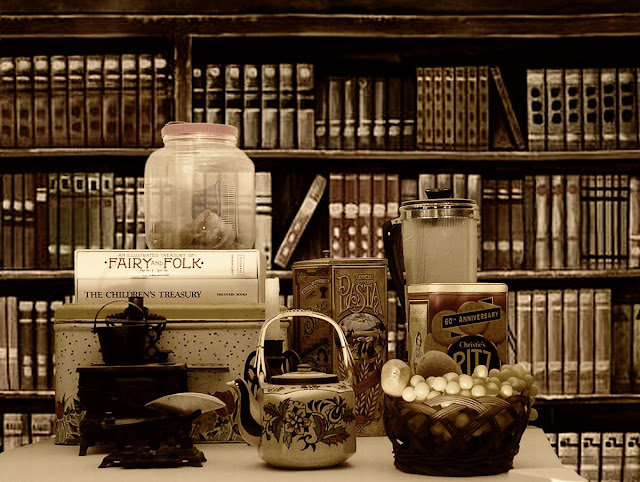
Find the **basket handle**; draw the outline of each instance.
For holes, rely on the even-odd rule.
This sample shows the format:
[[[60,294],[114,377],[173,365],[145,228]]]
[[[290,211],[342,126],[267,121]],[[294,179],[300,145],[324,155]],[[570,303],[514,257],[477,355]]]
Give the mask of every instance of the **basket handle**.
[[[343,330],[338,323],[328,316],[314,311],[302,309],[291,309],[280,313],[265,322],[262,327],[259,337],[259,342],[256,351],[255,361],[256,365],[256,374],[262,385],[266,377],[266,365],[264,355],[264,347],[267,329],[271,323],[286,318],[301,316],[314,318],[325,321],[332,325],[338,335],[339,345],[342,350],[344,364],[347,377],[345,381],[351,383],[353,375],[354,361],[348,346],[347,340]]]
[[[141,307],[134,303],[128,300],[121,299],[117,299],[108,302],[101,306],[95,315],[94,320],[94,325],[93,329],[95,330],[97,326],[98,321],[97,320],[99,314],[103,309],[109,305],[119,302],[123,302],[123,301],[129,305],[134,307],[139,310],[142,314],[144,323],[148,322],[146,315],[144,311]]]

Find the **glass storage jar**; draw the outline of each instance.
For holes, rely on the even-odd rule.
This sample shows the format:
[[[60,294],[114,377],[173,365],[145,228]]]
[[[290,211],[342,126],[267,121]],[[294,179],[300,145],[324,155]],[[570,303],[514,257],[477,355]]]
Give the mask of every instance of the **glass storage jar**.
[[[236,147],[238,130],[233,126],[217,124],[171,122],[162,129],[164,147],[153,152],[146,162],[144,177],[145,199],[145,230],[147,246],[152,249],[244,249],[253,248],[255,241],[255,166],[245,153]]]

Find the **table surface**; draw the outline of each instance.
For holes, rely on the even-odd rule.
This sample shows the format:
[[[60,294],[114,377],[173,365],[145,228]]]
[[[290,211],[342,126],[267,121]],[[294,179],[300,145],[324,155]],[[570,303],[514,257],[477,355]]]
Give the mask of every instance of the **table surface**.
[[[257,449],[241,443],[229,444],[197,444],[207,458],[202,467],[188,467],[156,469],[97,468],[108,451],[103,447],[91,447],[87,455],[82,457],[78,456],[78,446],[58,446],[49,439],[0,454],[0,479],[4,481],[20,482],[41,481],[51,482],[60,481],[68,482],[133,481],[215,481],[224,482],[251,480],[286,482],[325,482],[334,476],[341,482],[355,481],[359,482],[419,480],[442,480],[446,478],[406,474],[394,468],[391,442],[385,437],[365,437],[357,439],[357,453],[345,462],[333,468],[314,470],[291,470],[274,468],[267,465],[259,458]],[[584,480],[575,477],[575,472],[563,468],[541,428],[529,427],[525,432],[521,441],[520,450],[514,461],[514,470],[496,476],[447,479],[456,481],[471,480],[475,482],[490,481],[551,480],[550,478],[516,477],[519,469],[539,469],[540,474],[566,472],[567,477],[552,480]]]

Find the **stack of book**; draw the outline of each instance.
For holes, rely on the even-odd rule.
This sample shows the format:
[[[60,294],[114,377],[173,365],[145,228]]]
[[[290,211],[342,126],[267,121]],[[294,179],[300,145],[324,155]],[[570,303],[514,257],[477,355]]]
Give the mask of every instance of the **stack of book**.
[[[148,147],[161,144],[160,129],[174,117],[173,73],[165,57],[158,54],[109,54],[105,55],[64,55],[21,57],[0,57],[0,147]]]
[[[192,72],[192,122],[203,122],[229,124],[238,128],[238,145],[246,149],[295,149],[313,149],[315,145],[314,130],[315,126],[314,113],[314,70],[312,64],[304,63],[296,64],[285,63],[281,64],[218,64],[196,65]]]
[[[546,433],[547,437],[563,465],[574,470],[589,481],[635,481],[640,470],[640,432],[562,432],[560,433]]]
[[[612,310],[611,291],[607,289],[584,289],[545,290],[522,290],[509,293],[507,315],[510,333],[515,334],[514,351],[510,359],[523,364],[530,370],[542,394],[611,394],[611,380],[623,375],[616,372],[621,363],[619,359],[624,358],[628,368],[631,347],[627,345],[627,353],[617,348],[624,343],[631,344],[630,339],[620,340],[617,336],[612,338]]]
[[[53,389],[54,381],[53,316],[57,308],[63,304],[63,300],[19,299],[14,296],[2,296],[0,300],[0,390],[40,390]]]
[[[574,68],[558,69],[527,69],[527,89],[528,135],[529,149],[533,151],[596,150],[635,149],[639,148],[638,113],[637,68]]]

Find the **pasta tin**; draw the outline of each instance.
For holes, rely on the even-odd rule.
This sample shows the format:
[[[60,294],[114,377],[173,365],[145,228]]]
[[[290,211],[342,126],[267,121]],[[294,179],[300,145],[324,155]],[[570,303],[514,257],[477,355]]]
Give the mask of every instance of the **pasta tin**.
[[[426,351],[437,350],[449,354],[460,367],[463,373],[471,375],[477,365],[485,365],[489,368],[498,368],[507,361],[507,285],[500,283],[433,283],[409,285],[407,289],[408,310],[409,362],[414,371],[419,360]]]
[[[376,436],[385,434],[382,419],[383,395],[380,385],[380,373],[387,356],[387,260],[377,258],[356,258],[350,259],[325,257],[318,259],[300,261],[293,264],[293,308],[308,309],[330,316],[342,327],[347,338],[349,347],[355,361],[353,383],[356,400],[356,423],[358,436]],[[291,334],[291,347],[300,354],[302,362],[311,365],[315,371],[344,374],[344,367],[338,356],[331,326],[321,323],[310,317],[300,317],[293,320]]]

